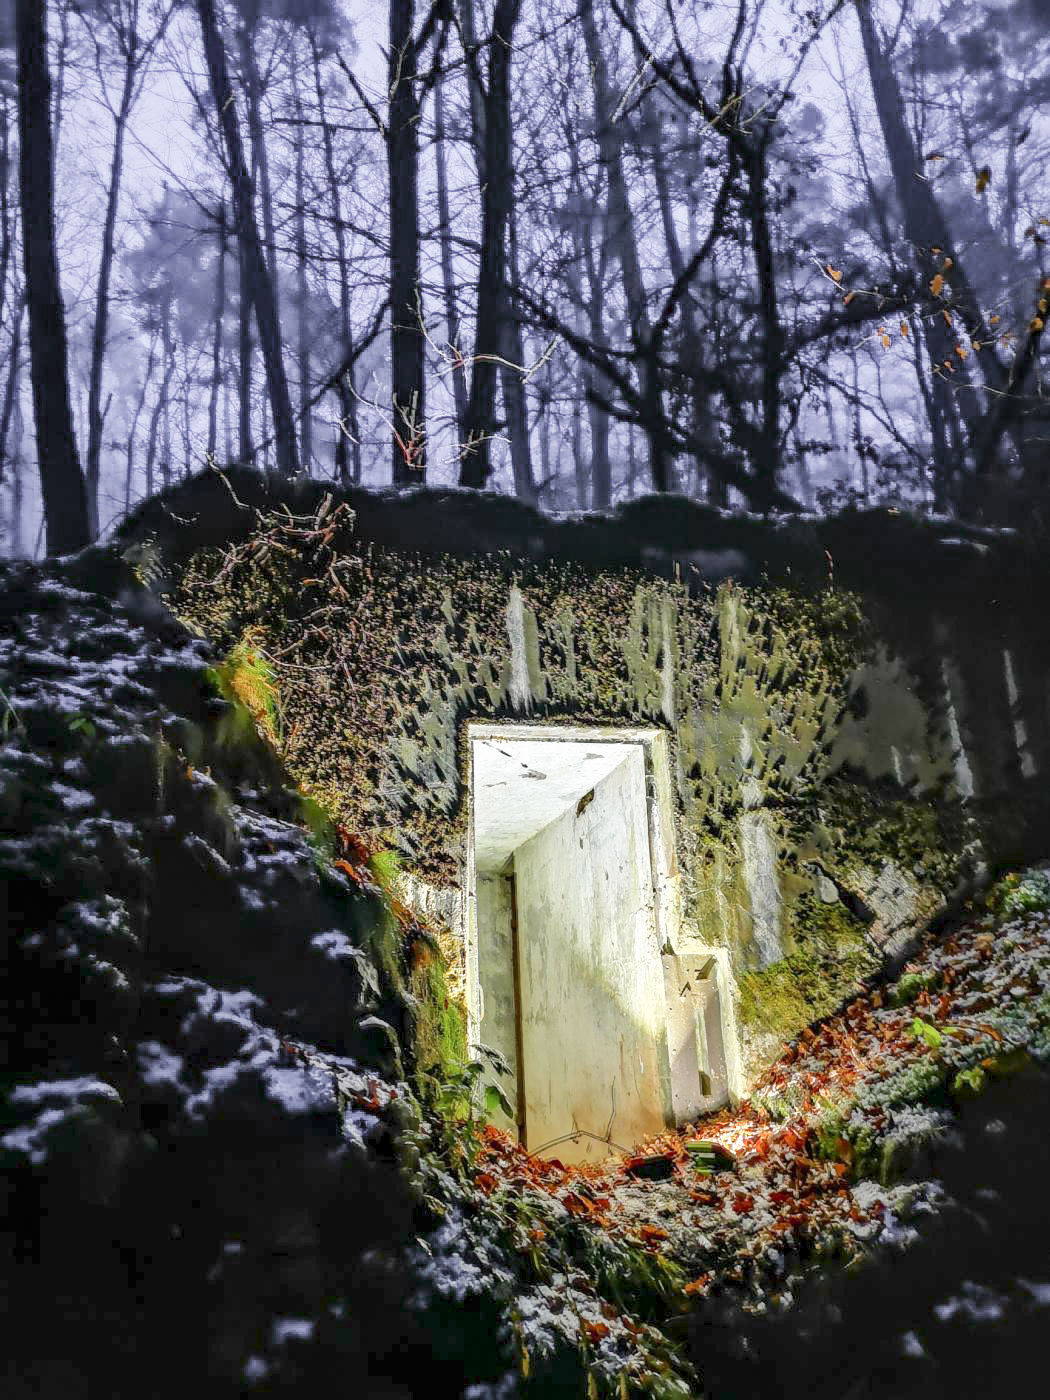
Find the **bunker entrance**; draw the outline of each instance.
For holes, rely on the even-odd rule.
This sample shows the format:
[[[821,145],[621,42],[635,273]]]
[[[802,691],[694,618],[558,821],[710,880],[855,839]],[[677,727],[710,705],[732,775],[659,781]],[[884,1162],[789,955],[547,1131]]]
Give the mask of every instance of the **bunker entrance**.
[[[561,729],[550,726],[470,726],[471,756],[471,856],[467,972],[471,1040],[503,1054],[509,1073],[493,1074],[511,1110],[493,1112],[491,1121],[515,1134],[528,1151],[570,1162],[594,1160],[717,1106],[727,1095],[718,956],[681,937],[675,922],[677,879],[664,735],[658,731]]]

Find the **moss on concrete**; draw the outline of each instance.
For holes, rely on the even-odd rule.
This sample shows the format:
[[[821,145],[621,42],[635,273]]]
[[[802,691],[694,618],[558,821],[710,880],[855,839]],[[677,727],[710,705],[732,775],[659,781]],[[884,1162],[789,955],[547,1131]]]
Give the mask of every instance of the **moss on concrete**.
[[[824,904],[805,894],[794,905],[789,939],[784,958],[768,967],[745,972],[738,977],[739,998],[738,1014],[743,1025],[779,1042],[793,1038],[803,1027],[835,1010],[853,992],[859,980],[873,971],[879,961],[865,934],[864,926],[840,904]]]
[[[417,1075],[436,1075],[443,1078],[464,1066],[468,1058],[467,1050],[466,1009],[451,995],[441,957],[424,946],[409,975],[409,989],[418,1002],[413,1048],[413,1062]]]
[[[852,519],[814,550],[784,531],[771,533],[765,572],[743,553],[726,579],[728,554],[645,543],[657,506],[638,507],[639,540],[626,541],[608,524],[560,529],[530,516],[536,531],[511,553],[499,547],[527,522],[521,509],[434,494],[435,518],[463,523],[430,535],[419,529],[428,494],[400,502],[354,494],[353,504],[296,516],[311,491],[257,487],[237,479],[236,490],[253,508],[238,514],[230,545],[152,547],[151,578],[169,580],[178,615],[228,649],[252,646],[269,661],[280,702],[282,755],[304,791],[373,847],[395,847],[413,873],[438,888],[461,882],[466,846],[467,722],[475,719],[606,725],[657,724],[669,735],[683,919],[693,935],[726,948],[741,991],[738,1010],[744,1034],[756,1046],[830,1009],[883,947],[896,946],[935,914],[1009,819],[1009,804],[959,802],[958,777],[979,728],[966,694],[984,695],[964,653],[946,669],[938,648],[961,646],[962,629],[912,607],[900,573],[891,597],[871,594],[871,580],[848,551],[865,522]],[[783,962],[759,969],[740,821],[758,810],[775,852]],[[897,520],[885,524],[894,560],[918,540]],[[974,757],[974,770],[987,787],[991,761]],[[1045,738],[1029,706],[1028,734]],[[1004,749],[998,739],[987,749],[1002,766]],[[952,593],[939,589],[937,607],[945,611]],[[665,543],[683,533],[666,520]],[[480,530],[488,511],[494,534]]]

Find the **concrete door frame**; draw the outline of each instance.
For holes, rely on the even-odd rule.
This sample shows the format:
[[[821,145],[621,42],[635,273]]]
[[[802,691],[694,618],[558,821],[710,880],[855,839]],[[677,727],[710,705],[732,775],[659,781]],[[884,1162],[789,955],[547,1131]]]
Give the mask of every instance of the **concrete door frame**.
[[[663,976],[659,951],[678,950],[682,945],[680,878],[675,839],[675,816],[668,735],[662,729],[479,721],[467,723],[469,811],[466,878],[465,959],[469,1045],[479,1045],[482,1008],[478,948],[477,883],[475,828],[476,801],[475,746],[478,741],[502,741],[510,745],[559,741],[585,745],[612,744],[630,746],[640,750],[644,766],[646,810],[652,892],[651,918],[657,954],[651,973],[654,980]],[[666,1033],[660,1038],[662,1115],[669,1125],[675,1119],[672,1099],[670,1052]],[[724,956],[718,958],[720,970],[729,970]],[[685,940],[695,946],[696,939]]]

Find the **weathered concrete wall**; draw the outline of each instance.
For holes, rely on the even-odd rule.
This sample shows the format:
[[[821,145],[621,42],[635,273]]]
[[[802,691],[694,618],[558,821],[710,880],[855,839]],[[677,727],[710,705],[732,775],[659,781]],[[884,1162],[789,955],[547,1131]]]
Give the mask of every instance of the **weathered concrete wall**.
[[[661,963],[654,921],[643,759],[640,747],[628,746],[624,761],[595,788],[593,799],[580,814],[571,808],[515,852],[525,1100],[526,1145],[531,1152],[578,1129],[629,1145],[663,1128],[668,1110],[665,1020]],[[609,1150],[590,1136],[575,1143],[563,1142],[547,1153],[569,1161],[597,1159]]]
[[[547,520],[515,503],[445,492],[349,497],[356,519],[323,506],[318,484],[275,487],[238,474],[231,481],[243,511],[218,479],[200,478],[132,524],[127,535],[144,574],[164,582],[180,615],[222,643],[232,644],[255,627],[279,682],[284,760],[307,789],[370,843],[399,848],[408,867],[433,886],[463,886],[467,841],[467,724],[474,719],[662,728],[671,748],[683,943],[719,951],[741,1034],[739,1082],[747,1082],[786,1036],[835,1006],[987,866],[1044,854],[1048,840],[1046,773],[1050,764],[1048,553],[1021,540],[886,514],[778,523],[726,518],[685,501],[639,501],[612,519]],[[162,513],[194,520],[191,549]],[[286,504],[312,518],[276,514]],[[198,547],[209,530],[216,547]]]
[[[483,1083],[495,1082],[507,1097],[513,1111],[509,1116],[500,1107],[492,1113],[492,1121],[516,1135],[517,1101],[517,1049],[514,957],[513,953],[511,880],[506,876],[479,873],[476,882],[476,912],[478,936],[478,980],[483,1000],[478,1030],[479,1041],[502,1055],[511,1069],[509,1073],[499,1074],[488,1066]]]

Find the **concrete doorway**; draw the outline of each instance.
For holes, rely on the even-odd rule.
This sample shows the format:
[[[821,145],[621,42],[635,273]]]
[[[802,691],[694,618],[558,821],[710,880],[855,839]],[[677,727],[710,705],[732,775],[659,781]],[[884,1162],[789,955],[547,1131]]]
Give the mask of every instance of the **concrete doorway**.
[[[500,1051],[510,1073],[493,1074],[512,1110],[492,1114],[493,1121],[517,1135],[527,1150],[571,1162],[601,1159],[617,1144],[628,1146],[725,1099],[726,1080],[716,957],[686,952],[676,925],[677,877],[665,736],[661,731],[470,725],[471,809],[468,905],[467,976],[471,1041]]]

